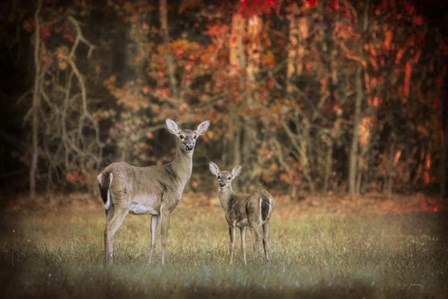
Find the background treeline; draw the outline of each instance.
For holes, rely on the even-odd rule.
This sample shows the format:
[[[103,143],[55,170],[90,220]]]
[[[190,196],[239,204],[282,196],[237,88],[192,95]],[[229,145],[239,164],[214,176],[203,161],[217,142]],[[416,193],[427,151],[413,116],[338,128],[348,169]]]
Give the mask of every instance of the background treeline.
[[[110,162],[121,160],[140,166],[168,162],[173,155],[174,141],[164,128],[164,119],[170,117],[188,128],[207,118],[212,122],[211,130],[199,143],[194,159],[194,169],[190,187],[195,191],[213,190],[207,164],[211,159],[224,168],[239,164],[243,165],[240,189],[249,189],[262,185],[288,194],[294,199],[310,194],[385,192],[412,192],[418,190],[446,195],[448,146],[447,43],[448,18],[446,1],[379,0],[375,1],[330,0],[324,1],[250,0],[228,1],[186,0],[182,1],[62,0],[38,0],[34,1],[5,1],[1,3],[0,49],[2,70],[0,148],[0,180],[2,188],[31,188],[31,197],[36,191],[93,188],[97,172]]]

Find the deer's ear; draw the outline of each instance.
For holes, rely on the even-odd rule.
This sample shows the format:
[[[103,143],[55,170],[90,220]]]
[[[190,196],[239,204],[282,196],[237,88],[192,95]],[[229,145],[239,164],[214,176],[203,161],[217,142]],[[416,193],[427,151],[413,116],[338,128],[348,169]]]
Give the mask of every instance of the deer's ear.
[[[198,135],[202,135],[205,134],[208,129],[210,125],[210,123],[207,119],[206,121],[201,122],[198,126],[196,130],[196,132]]]
[[[213,162],[210,162],[209,164],[209,168],[211,173],[216,176],[218,176],[219,171],[219,167]]]
[[[166,120],[166,125],[169,132],[175,135],[177,135],[180,131],[179,127],[178,126],[174,121],[168,118]]]
[[[240,174],[242,168],[241,166],[237,166],[233,168],[232,171],[232,177],[234,178]]]

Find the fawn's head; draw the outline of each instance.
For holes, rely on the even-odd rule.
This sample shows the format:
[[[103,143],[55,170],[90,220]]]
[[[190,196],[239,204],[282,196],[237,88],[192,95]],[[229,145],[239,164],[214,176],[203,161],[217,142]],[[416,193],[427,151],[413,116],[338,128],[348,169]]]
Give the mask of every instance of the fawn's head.
[[[241,166],[237,166],[233,168],[231,172],[225,170],[221,171],[220,170],[218,166],[214,163],[210,161],[209,168],[212,174],[216,176],[218,180],[220,189],[226,189],[230,187],[231,186],[231,182],[238,176],[241,171]]]
[[[169,132],[177,136],[180,149],[184,152],[188,153],[192,153],[194,149],[196,142],[198,136],[205,134],[209,127],[210,122],[206,120],[199,124],[196,130],[184,129],[185,130],[180,129],[176,123],[172,120],[168,118],[166,121],[166,125]]]

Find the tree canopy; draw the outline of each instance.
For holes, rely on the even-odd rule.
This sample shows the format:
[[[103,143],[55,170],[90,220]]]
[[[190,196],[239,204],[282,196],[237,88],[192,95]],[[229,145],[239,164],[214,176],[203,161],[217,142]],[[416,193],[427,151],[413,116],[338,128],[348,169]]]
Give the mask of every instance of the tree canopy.
[[[170,135],[163,130],[165,118],[170,117],[183,126],[209,119],[212,125],[195,154],[194,170],[190,186],[193,190],[211,191],[211,177],[207,171],[208,161],[217,161],[226,166],[243,165],[240,188],[249,189],[263,185],[289,194],[293,200],[305,194],[384,192],[410,192],[420,190],[446,195],[448,146],[447,43],[447,4],[443,1],[382,0],[374,1],[329,0],[325,1],[251,0],[229,1],[188,0],[180,1],[145,1],[37,0],[31,5],[26,1],[6,1],[1,4],[0,48],[3,79],[1,94],[2,118],[0,158],[1,188],[23,187],[24,175],[40,190],[59,188],[90,188],[101,168],[113,161],[124,161],[141,166],[164,163],[172,158],[174,147]]]

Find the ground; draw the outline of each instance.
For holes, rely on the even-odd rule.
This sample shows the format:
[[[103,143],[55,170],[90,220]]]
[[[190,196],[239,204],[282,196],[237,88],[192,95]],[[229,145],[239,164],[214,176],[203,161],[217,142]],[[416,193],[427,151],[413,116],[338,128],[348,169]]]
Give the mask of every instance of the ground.
[[[47,197],[32,202],[23,197],[12,198],[2,209],[0,224],[0,285],[3,298],[32,297],[60,298],[75,297],[102,298],[133,298],[137,297],[164,298],[227,298],[232,296],[240,298],[313,298],[317,297],[382,298],[386,297],[445,298],[448,293],[448,250],[446,203],[420,195],[390,198],[373,196],[349,200],[344,198],[315,198],[293,203],[285,197],[277,195],[271,226],[271,261],[264,263],[261,246],[256,254],[249,255],[247,267],[243,265],[238,241],[235,265],[228,265],[228,235],[223,213],[215,196],[187,194],[173,215],[169,235],[167,264],[161,266],[159,253],[152,265],[147,263],[149,244],[149,216],[129,216],[116,236],[115,263],[112,267],[103,267],[103,229],[105,217],[99,198],[92,198],[82,193]]]

